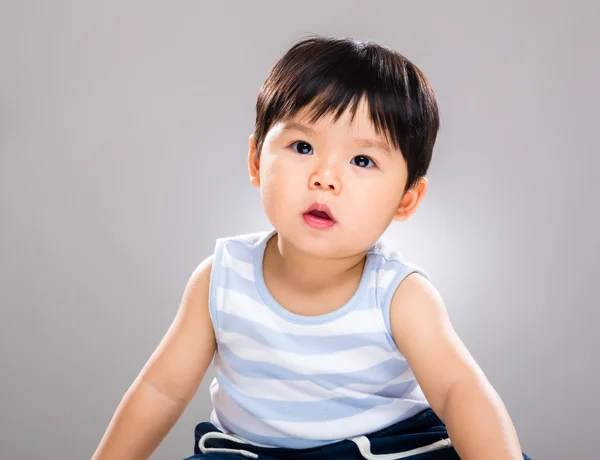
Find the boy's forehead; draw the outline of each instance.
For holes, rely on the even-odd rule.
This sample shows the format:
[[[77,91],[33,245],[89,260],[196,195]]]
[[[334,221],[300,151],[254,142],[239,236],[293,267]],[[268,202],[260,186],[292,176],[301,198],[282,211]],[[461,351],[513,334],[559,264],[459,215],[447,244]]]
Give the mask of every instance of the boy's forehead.
[[[357,108],[354,114],[349,106],[336,118],[337,110],[331,110],[325,113],[315,120],[315,115],[317,111],[314,107],[308,106],[303,108],[291,117],[281,120],[281,126],[284,131],[293,129],[307,132],[314,135],[336,128],[351,131],[353,135],[363,137],[380,137],[384,140],[377,132],[372,120],[367,106],[362,102]]]

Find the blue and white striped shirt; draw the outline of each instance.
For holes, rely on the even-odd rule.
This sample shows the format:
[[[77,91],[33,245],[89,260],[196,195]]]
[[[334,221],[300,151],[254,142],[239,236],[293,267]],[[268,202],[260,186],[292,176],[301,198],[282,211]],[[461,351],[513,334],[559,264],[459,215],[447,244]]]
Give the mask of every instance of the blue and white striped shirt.
[[[388,248],[379,240],[369,250],[358,289],[346,304],[333,312],[319,316],[301,316],[286,310],[271,296],[264,282],[262,263],[266,243],[277,231],[262,232],[217,239],[210,282],[210,313],[217,342],[217,350],[214,362],[215,377],[210,388],[213,410],[210,420],[219,429],[254,444],[271,447],[310,448],[376,431],[408,418],[430,407],[407,362],[396,346],[390,331],[390,302],[398,284],[413,271],[428,276],[423,270],[404,261],[399,251]]]

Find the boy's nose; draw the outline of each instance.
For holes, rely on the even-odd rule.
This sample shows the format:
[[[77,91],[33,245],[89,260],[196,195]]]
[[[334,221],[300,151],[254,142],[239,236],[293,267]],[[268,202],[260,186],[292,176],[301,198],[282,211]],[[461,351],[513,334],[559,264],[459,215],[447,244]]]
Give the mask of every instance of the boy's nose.
[[[337,175],[333,173],[329,167],[327,170],[319,171],[313,174],[310,179],[310,188],[313,189],[319,189],[319,188],[332,191],[336,193],[340,193],[341,189],[341,183]]]

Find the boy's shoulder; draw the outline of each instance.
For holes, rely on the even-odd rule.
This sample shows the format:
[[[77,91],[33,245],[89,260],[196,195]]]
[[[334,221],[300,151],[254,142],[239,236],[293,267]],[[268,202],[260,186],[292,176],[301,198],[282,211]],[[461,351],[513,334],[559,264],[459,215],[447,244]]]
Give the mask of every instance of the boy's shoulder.
[[[405,261],[403,256],[401,250],[388,242],[380,238],[372,245],[368,252],[370,254],[377,256],[384,261],[390,261],[403,262]]]
[[[265,247],[269,239],[275,234],[275,230],[265,230],[261,231],[246,233],[241,233],[217,237],[214,244],[212,253],[216,264],[219,265],[223,263],[228,264],[240,262],[246,264],[253,264],[256,257]]]
[[[413,263],[405,258],[401,250],[394,245],[381,239],[379,239],[370,249],[368,253],[371,257],[375,259],[374,266],[383,271],[398,272],[402,272],[406,271],[411,272],[416,271],[428,278],[427,274],[423,268],[417,264]]]
[[[238,233],[220,237],[216,238],[215,244],[216,246],[223,245],[227,243],[234,243],[242,244],[249,247],[253,247],[259,245],[267,240],[271,236],[275,235],[275,230],[263,230],[261,231],[252,232],[244,233]]]

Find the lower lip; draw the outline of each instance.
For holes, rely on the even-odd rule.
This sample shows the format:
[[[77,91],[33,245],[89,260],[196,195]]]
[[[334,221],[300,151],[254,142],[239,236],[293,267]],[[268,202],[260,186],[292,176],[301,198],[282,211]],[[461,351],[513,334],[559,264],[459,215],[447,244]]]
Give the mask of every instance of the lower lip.
[[[303,217],[305,222],[311,227],[317,229],[324,229],[332,227],[334,225],[334,221],[329,219],[320,218],[311,214],[304,214]]]

